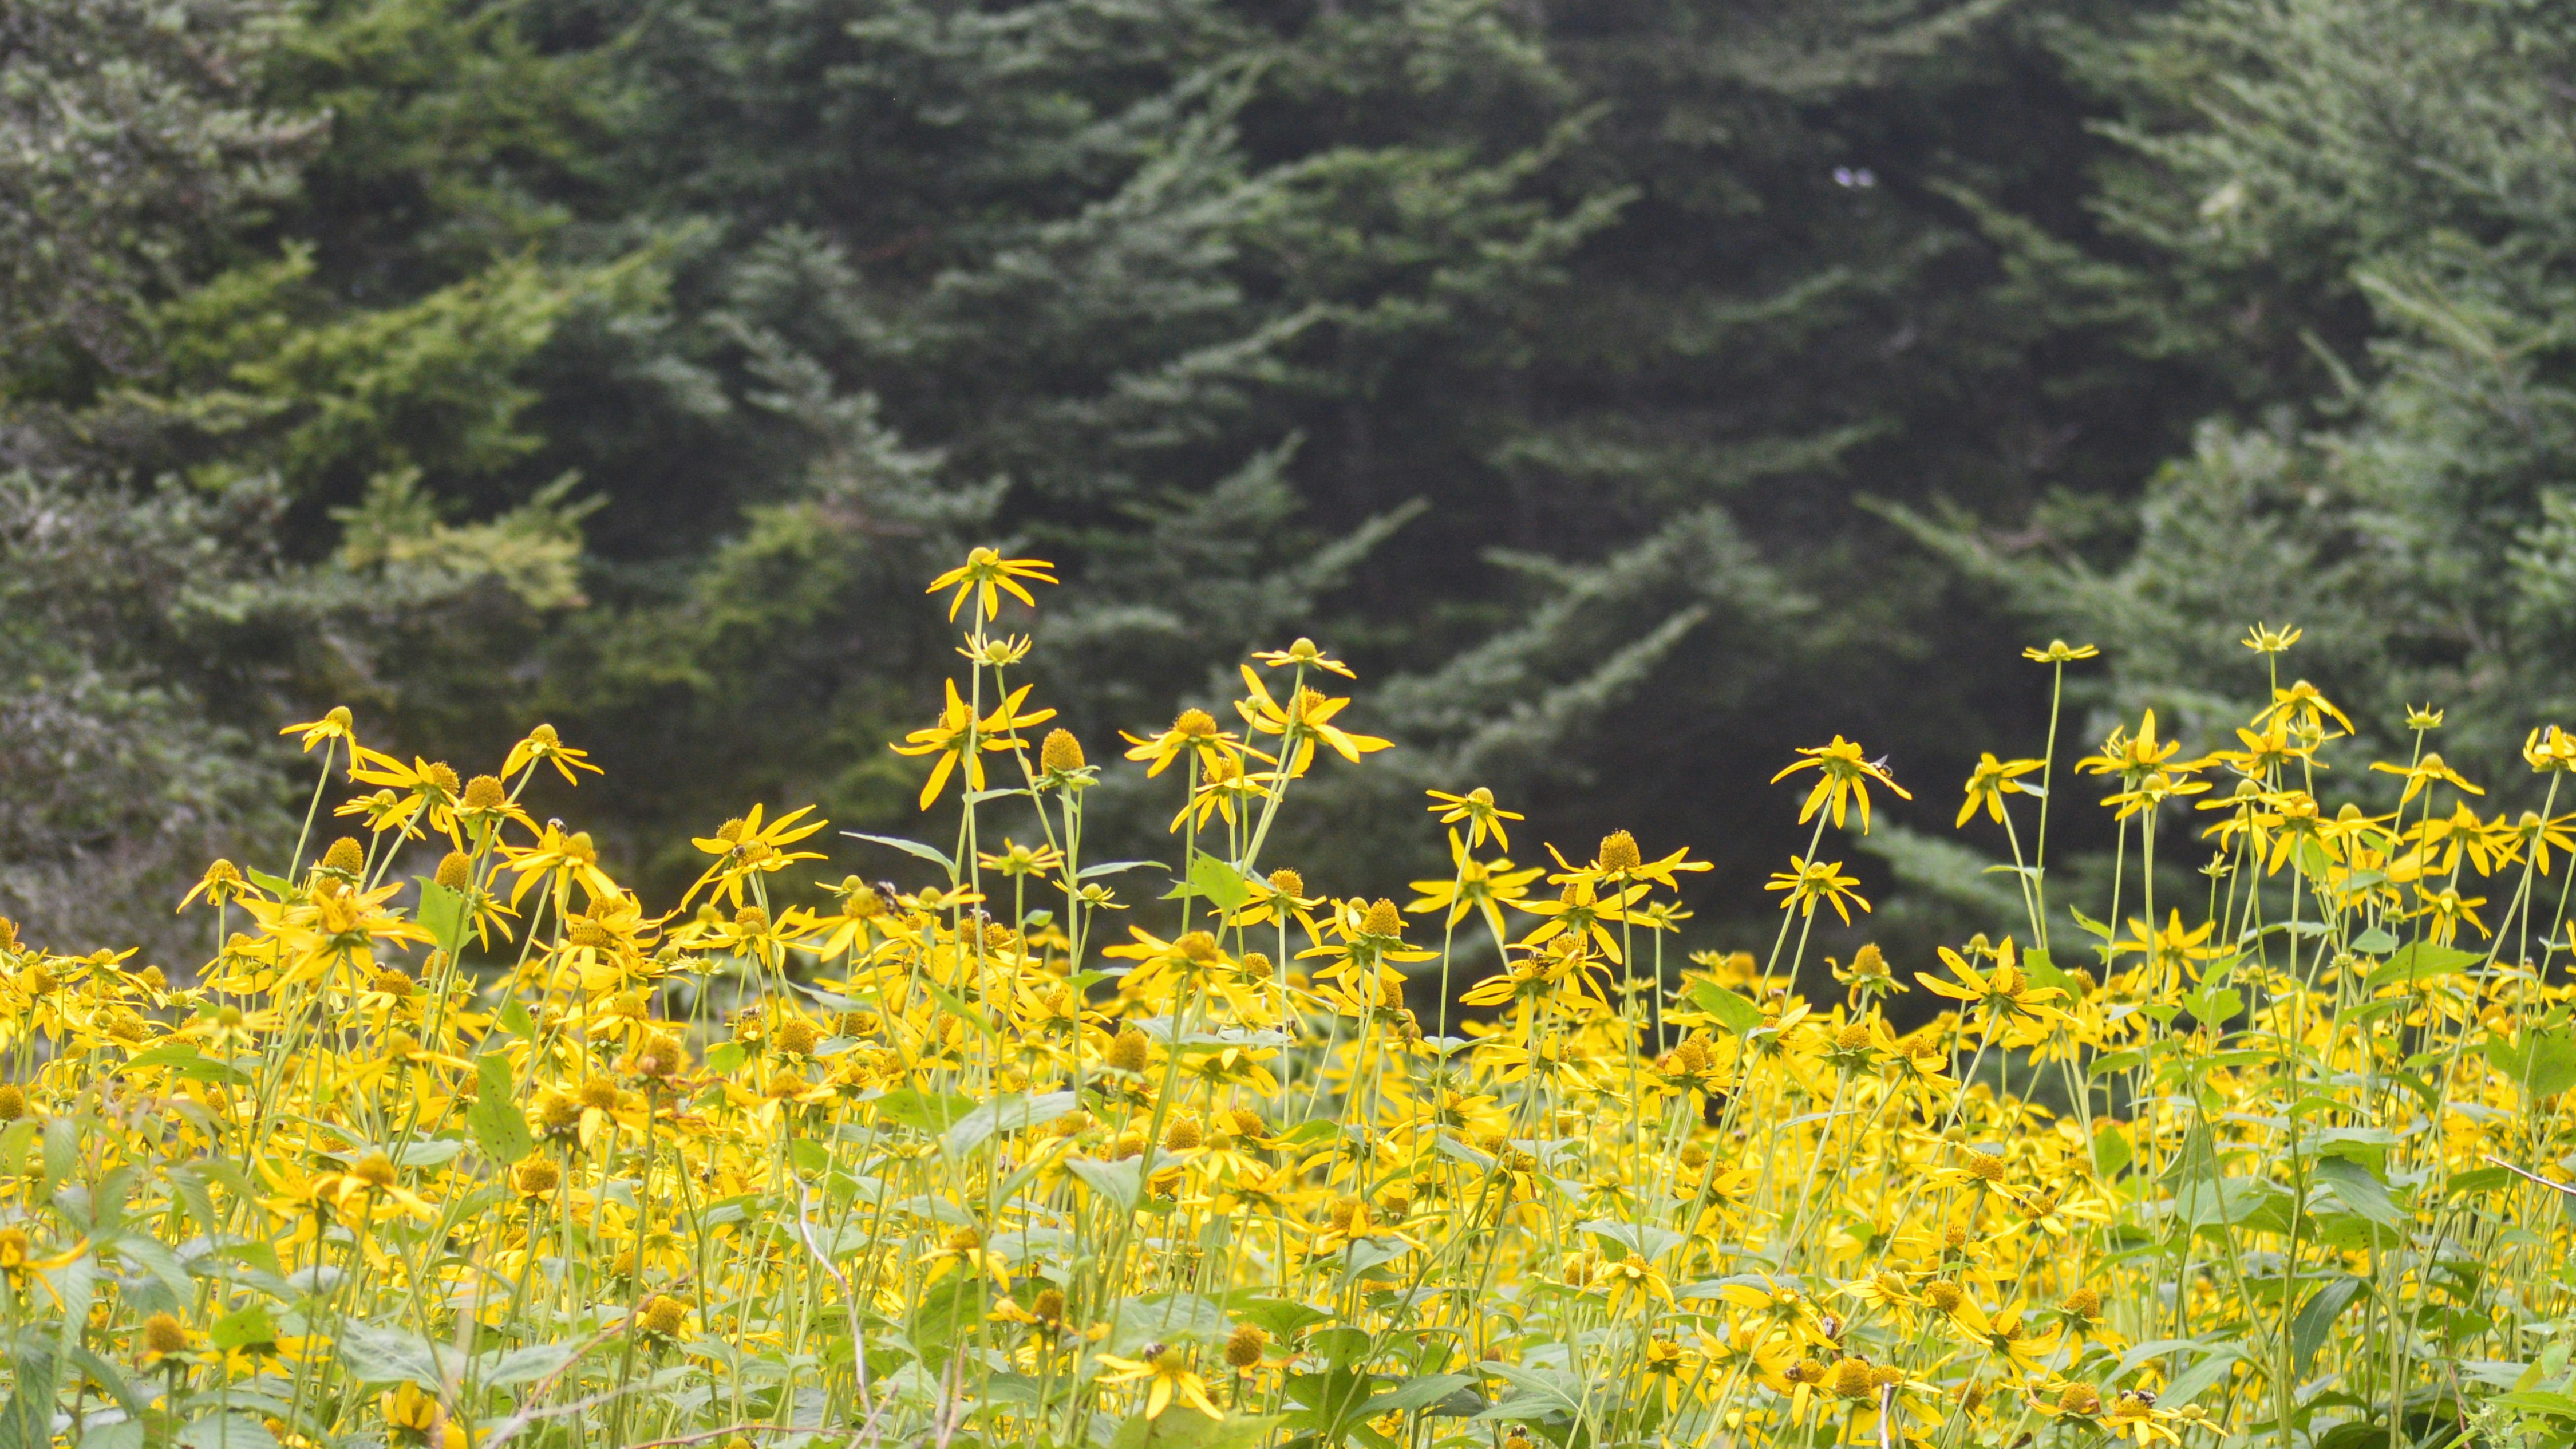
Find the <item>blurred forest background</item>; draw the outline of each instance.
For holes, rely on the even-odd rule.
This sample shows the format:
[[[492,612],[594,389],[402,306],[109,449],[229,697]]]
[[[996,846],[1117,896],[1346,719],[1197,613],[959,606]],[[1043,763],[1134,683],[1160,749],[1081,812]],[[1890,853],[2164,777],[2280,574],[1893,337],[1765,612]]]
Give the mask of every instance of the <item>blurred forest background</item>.
[[[2254,619],[2307,627],[2289,663],[2388,740],[2409,701],[2448,706],[2445,752],[2486,778],[2570,696],[2576,600],[2576,9],[2534,0],[0,0],[0,906],[50,945],[174,944],[170,906],[204,861],[290,840],[310,780],[276,726],[345,700],[373,744],[480,768],[541,717],[608,766],[606,784],[542,799],[667,901],[696,834],[757,800],[910,834],[918,769],[883,743],[932,714],[954,642],[922,585],[978,541],[1061,563],[1036,621],[1040,691],[1092,749],[1226,695],[1240,654],[1309,633],[1362,670],[1350,724],[1399,739],[1269,854],[1329,890],[1386,892],[1446,864],[1420,790],[1485,784],[1578,857],[1609,827],[1709,856],[1692,945],[1768,938],[1761,878],[1804,842],[1777,767],[1838,731],[1885,753],[1919,801],[1825,852],[1852,862],[1891,945],[1993,926],[2013,911],[1986,837],[1949,826],[1975,752],[2038,753],[2048,678],[2017,651],[2056,634],[2106,650],[2070,675],[2072,745],[2149,705],[2201,746],[2261,696],[2260,662],[2234,643]],[[1149,852],[1171,800],[1103,793]],[[890,869],[844,840],[830,871]]]

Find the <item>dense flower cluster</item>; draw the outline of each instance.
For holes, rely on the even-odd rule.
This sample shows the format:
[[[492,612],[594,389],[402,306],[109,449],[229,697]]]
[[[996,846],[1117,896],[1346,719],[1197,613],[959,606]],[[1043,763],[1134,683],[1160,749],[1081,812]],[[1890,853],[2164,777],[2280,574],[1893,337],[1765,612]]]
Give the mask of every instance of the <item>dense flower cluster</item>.
[[[1193,708],[1125,752],[1180,796],[1168,908],[1151,922],[1117,891],[1148,865],[1084,857],[1084,797],[1099,768],[1010,675],[1028,646],[992,627],[1045,568],[982,550],[941,580],[973,666],[901,752],[930,759],[921,805],[964,795],[948,845],[863,836],[928,882],[909,891],[851,876],[810,902],[772,895],[828,854],[811,811],[750,809],[696,841],[705,871],[671,909],[655,912],[604,869],[590,837],[520,808],[531,778],[597,770],[544,725],[487,776],[366,748],[345,710],[290,729],[323,763],[304,842],[281,875],[216,863],[182,907],[214,914],[221,951],[184,987],[109,952],[74,958],[0,940],[0,1239],[15,1442],[341,1445],[937,1444],[1298,1446],[1895,1445],[2560,1442],[2576,1418],[2566,1338],[2569,991],[2549,982],[2565,940],[2574,820],[2551,814],[2576,738],[2549,729],[2526,746],[2547,802],[2488,818],[2477,787],[2419,741],[2380,812],[2310,794],[2348,720],[2307,683],[2282,684],[2229,748],[2187,760],[2149,714],[2072,767],[2104,781],[2123,833],[2106,915],[2050,906],[2044,850],[2056,755],[1978,764],[1959,815],[2004,825],[2028,920],[1903,971],[1876,949],[1810,963],[1816,909],[1868,910],[1823,839],[1903,790],[1841,737],[1791,762],[1812,840],[1771,883],[1785,911],[1768,955],[1669,952],[1692,859],[1613,833],[1584,862],[1512,863],[1514,814],[1481,788],[1431,797],[1455,866],[1409,901],[1321,898],[1261,850],[1295,782],[1388,746],[1343,724],[1342,665],[1305,639],[1245,664],[1237,727]],[[2211,846],[2205,894],[2158,899],[2157,840],[2194,832]],[[2058,672],[2090,651],[2055,644],[2031,657]],[[1439,987],[1432,1021],[1408,1003],[1408,981]],[[2294,630],[2249,639],[2275,668]]]

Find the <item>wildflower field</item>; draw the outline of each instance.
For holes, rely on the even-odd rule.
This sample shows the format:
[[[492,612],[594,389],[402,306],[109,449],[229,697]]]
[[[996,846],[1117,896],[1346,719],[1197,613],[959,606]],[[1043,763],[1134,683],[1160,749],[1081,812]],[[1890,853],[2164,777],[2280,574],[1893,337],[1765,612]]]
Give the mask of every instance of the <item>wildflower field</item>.
[[[1778,776],[1812,843],[1768,882],[1784,912],[1767,953],[1681,952],[1679,880],[1707,866],[1613,833],[1578,861],[1470,781],[1430,799],[1456,869],[1384,899],[1319,899],[1263,847],[1301,779],[1388,747],[1346,718],[1342,665],[1304,639],[1246,662],[1236,721],[1191,708],[1102,767],[1014,675],[1030,646],[998,625],[1048,569],[981,550],[937,582],[966,658],[937,719],[894,745],[924,764],[922,839],[838,838],[808,810],[751,807],[695,842],[707,864],[682,900],[643,902],[603,870],[590,837],[518,804],[533,777],[595,775],[582,750],[540,725],[489,775],[367,749],[342,709],[291,729],[320,768],[304,840],[275,873],[216,862],[189,898],[222,947],[184,980],[125,957],[5,941],[0,1257],[9,1340],[0,1445],[1101,1446],[1111,1449],[1883,1445],[2562,1445],[2571,1439],[2566,1113],[2576,1053],[2562,965],[2576,822],[2552,813],[2576,738],[2544,727],[2524,746],[2539,810],[2482,815],[2483,790],[2442,759],[2429,708],[2403,763],[2332,760],[2351,722],[2283,666],[2296,630],[2251,635],[2272,703],[2215,752],[2189,759],[2150,714],[2080,756],[2051,729],[2036,758],[1984,757],[1957,813],[2002,824],[2027,915],[1921,963],[1810,954],[1817,914],[1867,911],[1826,840],[1905,791],[1847,739],[1801,751]],[[1084,851],[1084,796],[1103,768],[1140,769],[1175,805],[1169,861],[1095,860]],[[2116,813],[2120,855],[2107,900],[2056,899],[2045,868],[2051,803],[2068,791]],[[2206,891],[2156,897],[2158,844],[2207,853]],[[2321,799],[2330,763],[2383,810]],[[2059,674],[2091,650],[2054,643],[2029,657]],[[864,870],[805,900],[786,884]]]

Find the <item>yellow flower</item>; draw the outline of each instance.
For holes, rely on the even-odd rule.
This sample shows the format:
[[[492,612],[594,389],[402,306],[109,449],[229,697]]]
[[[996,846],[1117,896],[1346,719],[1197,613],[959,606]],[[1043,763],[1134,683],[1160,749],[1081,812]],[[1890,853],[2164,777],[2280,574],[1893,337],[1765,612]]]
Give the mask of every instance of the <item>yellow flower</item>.
[[[933,593],[955,586],[947,617],[953,622],[969,595],[980,595],[979,610],[981,617],[991,620],[998,610],[998,592],[1005,592],[1034,609],[1034,598],[1018,581],[1027,579],[1052,585],[1058,582],[1051,574],[1052,562],[1028,559],[1004,559],[991,547],[972,548],[965,563],[936,577],[924,592]]]
[[[1146,1418],[1158,1418],[1177,1402],[1217,1419],[1224,1417],[1209,1397],[1205,1381],[1192,1370],[1186,1349],[1150,1343],[1136,1360],[1103,1353],[1096,1360],[1114,1371],[1099,1378],[1100,1385],[1112,1387],[1142,1382],[1146,1385]]]
[[[1017,729],[1042,723],[1056,716],[1053,708],[1021,713],[1021,706],[1034,686],[1025,684],[1010,692],[996,711],[979,719],[958,692],[954,679],[945,682],[945,701],[939,719],[930,726],[909,732],[904,743],[890,746],[897,753],[910,756],[937,755],[932,770],[919,796],[919,808],[928,811],[952,773],[962,766],[966,787],[972,793],[986,789],[981,753],[1018,749]]]
[[[2028,788],[2018,783],[2018,777],[2040,770],[2046,762],[2035,759],[2023,759],[2002,763],[1992,752],[1984,752],[1965,787],[1966,799],[1954,823],[1961,828],[1974,816],[1982,805],[1996,823],[2004,821],[2003,796],[2023,792]]]
[[[2044,648],[2030,647],[2022,650],[2022,657],[2029,661],[2057,664],[2096,657],[2099,652],[2098,647],[2090,644],[2070,646],[2062,639],[2054,639]]]
[[[2248,649],[2267,656],[2284,653],[2302,637],[2302,629],[2294,625],[2278,630],[2270,629],[2258,622],[2240,642]]]
[[[2370,767],[2371,771],[2400,775],[2407,781],[2401,794],[2400,805],[2410,802],[2429,784],[2439,781],[2468,794],[2483,796],[2484,790],[2468,781],[2448,765],[2439,753],[2425,753],[2412,766],[2401,766],[2385,762],[2374,762]]]
[[[1487,862],[1475,859],[1454,827],[1447,833],[1456,872],[1452,878],[1419,880],[1408,883],[1419,895],[1404,908],[1417,915],[1446,909],[1446,926],[1453,929],[1471,910],[1480,913],[1498,942],[1505,934],[1500,904],[1520,902],[1527,894],[1529,884],[1543,873],[1543,868],[1514,869],[1506,857]]]
[[[1840,874],[1842,862],[1811,861],[1793,855],[1790,871],[1773,873],[1765,887],[1766,891],[1787,891],[1781,903],[1783,911],[1796,907],[1802,917],[1811,917],[1819,900],[1830,905],[1847,925],[1850,919],[1848,905],[1857,904],[1864,913],[1871,910],[1870,903],[1849,888],[1858,885],[1858,878]]]
[[[1236,709],[1253,731],[1283,737],[1283,749],[1293,743],[1293,753],[1286,757],[1285,772],[1289,778],[1303,777],[1311,763],[1318,740],[1348,761],[1358,763],[1364,754],[1392,748],[1392,740],[1346,732],[1331,722],[1351,701],[1347,698],[1328,697],[1304,685],[1298,686],[1284,708],[1272,697],[1260,677],[1247,665],[1240,670],[1250,695],[1236,704]]]
[[[567,784],[578,785],[576,771],[604,773],[600,768],[587,762],[587,752],[564,744],[554,726],[541,722],[511,748],[500,774],[507,777],[540,762],[552,764]]]
[[[1773,784],[1799,771],[1813,768],[1819,771],[1819,778],[1801,806],[1798,822],[1804,825],[1822,809],[1827,809],[1833,826],[1840,829],[1845,823],[1846,806],[1856,798],[1865,834],[1870,826],[1869,783],[1875,782],[1900,798],[1911,800],[1910,793],[1899,787],[1885,771],[1884,763],[1867,760],[1862,746],[1837,734],[1825,747],[1802,747],[1796,752],[1803,757],[1772,776]]]
[[[1327,657],[1311,639],[1300,637],[1287,650],[1255,652],[1253,658],[1272,667],[1314,667],[1348,678],[1357,678],[1347,665]]]
[[[1489,789],[1479,786],[1459,796],[1434,790],[1426,792],[1435,803],[1429,808],[1444,824],[1469,823],[1469,848],[1480,848],[1489,831],[1504,850],[1510,849],[1507,833],[1501,822],[1522,820],[1525,816],[1500,809]]]

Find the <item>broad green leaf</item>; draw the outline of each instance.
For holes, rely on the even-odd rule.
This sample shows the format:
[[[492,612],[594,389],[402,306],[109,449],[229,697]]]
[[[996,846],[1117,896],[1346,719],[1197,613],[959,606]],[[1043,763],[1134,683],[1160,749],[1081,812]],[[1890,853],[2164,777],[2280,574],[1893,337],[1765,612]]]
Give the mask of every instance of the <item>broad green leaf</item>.
[[[252,1075],[226,1060],[205,1056],[193,1043],[170,1043],[139,1053],[116,1069],[120,1074],[151,1068],[165,1068],[186,1079],[207,1082],[251,1083],[254,1079]]]
[[[2326,1340],[2336,1320],[2357,1297],[2365,1286],[2361,1278],[2347,1275],[2331,1279],[2316,1288],[2297,1312],[2293,1321],[2291,1339],[2295,1373],[2302,1379],[2308,1374],[2315,1355]]]
[[[548,1343],[524,1346],[494,1355],[485,1355],[489,1361],[477,1377],[484,1387],[498,1387],[538,1381],[556,1373],[579,1356],[580,1344]]]
[[[2518,1038],[2489,1037],[2482,1049],[2488,1061],[2498,1072],[2512,1080],[2531,1101],[2545,1100],[2576,1086],[2576,1031],[2561,1028],[2528,1031]]]
[[[5,1407],[0,1407],[0,1449],[48,1449],[53,1441],[53,1420],[60,1359],[53,1343],[31,1334],[21,1339],[10,1356],[14,1387]]]
[[[1241,873],[1231,864],[1216,856],[1203,854],[1193,860],[1189,873],[1189,885],[1194,892],[1204,897],[1220,909],[1230,912],[1238,909],[1250,899],[1250,890]]]
[[[2103,1122],[2097,1124],[2092,1144],[2092,1153],[2097,1175],[2106,1180],[2116,1177],[2133,1160],[2134,1150],[2127,1134],[2116,1123]]]
[[[1538,1419],[1560,1416],[1572,1418],[1581,1416],[1584,1395],[1581,1381],[1568,1371],[1551,1367],[1531,1367],[1490,1361],[1478,1364],[1482,1372],[1511,1384],[1512,1392],[1476,1417],[1487,1420]]]
[[[2076,994],[2077,984],[2071,975],[2054,964],[2052,953],[2043,948],[2035,948],[2022,954],[2021,963],[2024,973],[2034,985],[2046,989],[2055,989],[2065,993],[2071,998]]]
[[[2403,1230],[2410,1220],[2396,1205],[2381,1180],[2362,1164],[2341,1158],[2325,1158],[2316,1163],[2313,1176],[2347,1209],[2381,1226]]]
[[[1278,1344],[1291,1344],[1309,1328],[1333,1320],[1331,1313],[1295,1301],[1275,1298],[1255,1298],[1239,1306],[1236,1311],[1242,1321],[1261,1328]]]
[[[1175,1403],[1156,1419],[1138,1413],[1121,1424],[1111,1442],[1110,1449],[1248,1449],[1269,1437],[1272,1430],[1284,1422],[1286,1416],[1229,1414],[1222,1420],[1211,1419],[1191,1407]]]
[[[1480,1382],[1474,1376],[1455,1373],[1443,1373],[1408,1380],[1389,1391],[1373,1396],[1360,1410],[1364,1418],[1386,1413],[1426,1410],[1442,1404],[1463,1389],[1471,1388]]]
[[[2240,1356],[2240,1350],[2233,1347],[2221,1347],[2210,1352],[2173,1380],[2159,1397],[2160,1405],[2178,1408],[2188,1404],[2201,1393],[2220,1381]]]
[[[944,1133],[977,1110],[978,1104],[971,1098],[960,1095],[933,1095],[905,1088],[889,1092],[875,1099],[873,1104],[879,1121],[935,1134]]]
[[[1694,983],[1690,993],[1691,1000],[1728,1030],[1741,1035],[1759,1028],[1765,1019],[1759,1007],[1739,994],[1710,982]]]
[[[390,1384],[407,1380],[426,1385],[438,1384],[443,1378],[438,1349],[419,1335],[403,1330],[360,1323],[343,1326],[335,1337],[341,1364],[353,1378],[368,1384]]]
[[[276,1440],[261,1420],[250,1415],[236,1412],[216,1415],[194,1421],[179,1431],[176,1442],[181,1449],[277,1449]]]
[[[522,1111],[512,1099],[513,1069],[505,1054],[490,1051],[477,1060],[478,1096],[467,1112],[468,1124],[480,1151],[489,1160],[508,1167],[525,1159],[533,1151],[533,1138]]]
[[[2483,963],[2486,958],[2478,954],[2420,939],[2400,949],[2366,978],[2366,986],[2374,990],[2387,985],[2412,982],[2467,970]]]
[[[538,1027],[523,1002],[513,997],[503,1005],[499,1014],[499,1022],[505,1030],[524,1041],[534,1042],[539,1034]]]
[[[1070,1090],[1045,1094],[1033,1099],[1008,1094],[976,1108],[950,1126],[943,1140],[943,1151],[952,1159],[963,1158],[997,1133],[1022,1131],[1058,1120],[1080,1108],[1079,1097]]]
[[[227,1350],[273,1344],[279,1335],[266,1309],[256,1304],[252,1304],[218,1318],[208,1330],[209,1341],[215,1348]]]
[[[452,952],[459,947],[466,922],[466,901],[463,894],[428,878],[419,878],[419,904],[416,916],[419,925],[430,931],[440,949]]]
[[[1132,1210],[1141,1196],[1141,1158],[1116,1162],[1103,1162],[1077,1157],[1065,1160],[1065,1166],[1089,1188],[1122,1210]]]
[[[2245,1005],[2243,995],[2234,989],[2205,982],[2183,999],[2182,1007],[2196,1022],[2205,1027],[2217,1027],[2241,1013]]]

